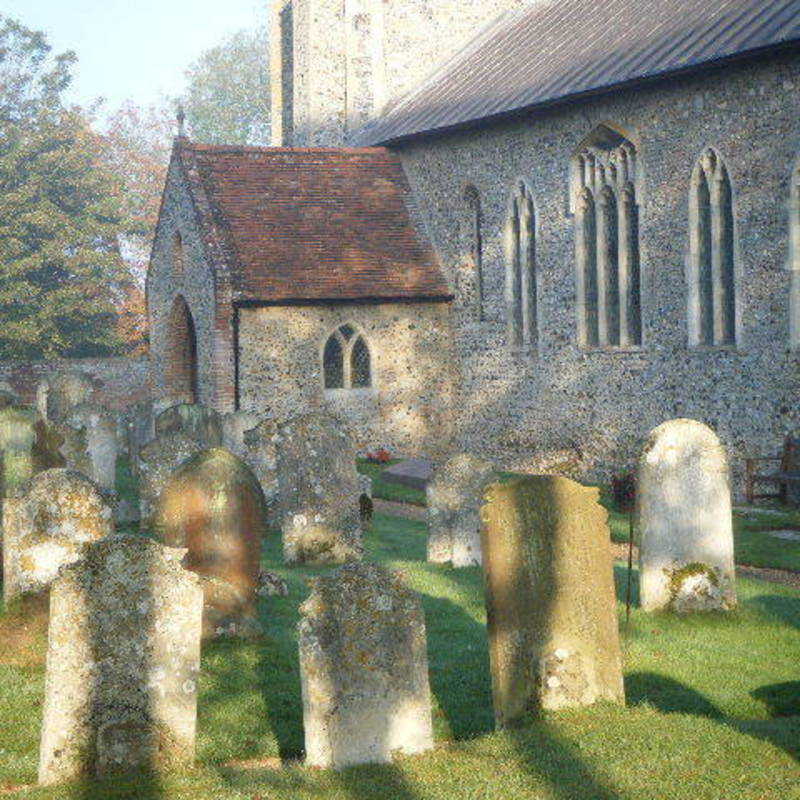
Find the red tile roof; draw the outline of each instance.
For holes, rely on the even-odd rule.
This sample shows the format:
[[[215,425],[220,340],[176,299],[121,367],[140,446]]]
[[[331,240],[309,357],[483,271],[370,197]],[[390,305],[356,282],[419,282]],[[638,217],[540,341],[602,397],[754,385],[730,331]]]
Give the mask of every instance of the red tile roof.
[[[208,208],[213,219],[200,222],[213,224],[226,240],[234,301],[277,302],[320,300],[445,300],[451,297],[432,247],[415,231],[406,204],[411,194],[401,165],[396,156],[384,148],[334,149],[259,148],[199,145],[180,139],[181,158],[190,177],[189,186],[195,194],[201,186],[207,202],[195,203],[195,209]]]

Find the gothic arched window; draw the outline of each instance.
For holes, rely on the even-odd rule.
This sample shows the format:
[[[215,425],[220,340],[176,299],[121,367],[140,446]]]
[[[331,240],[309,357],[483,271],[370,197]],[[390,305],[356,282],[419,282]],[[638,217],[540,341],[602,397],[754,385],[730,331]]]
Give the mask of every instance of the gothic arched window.
[[[641,344],[641,304],[639,226],[639,210],[636,186],[636,149],[629,140],[607,126],[600,126],[581,146],[573,160],[572,171],[573,177],[572,196],[575,209],[577,281],[578,340],[582,346],[637,346]]]
[[[508,322],[508,342],[515,347],[536,347],[538,339],[537,310],[536,242],[535,208],[530,190],[524,183],[520,183],[510,198],[505,231],[506,253],[506,303]]]
[[[699,159],[692,174],[690,198],[689,340],[692,345],[733,345],[736,341],[736,305],[733,194],[728,170],[717,152],[710,148]]]
[[[474,185],[469,185],[465,188],[464,195],[468,217],[468,235],[471,258],[474,266],[477,296],[476,300],[479,320],[484,320],[484,287],[483,264],[482,215],[482,210],[479,192]]]
[[[326,389],[346,389],[369,388],[372,384],[370,351],[362,334],[358,333],[354,326],[346,324],[336,329],[327,339],[323,352],[323,363],[324,385]]]

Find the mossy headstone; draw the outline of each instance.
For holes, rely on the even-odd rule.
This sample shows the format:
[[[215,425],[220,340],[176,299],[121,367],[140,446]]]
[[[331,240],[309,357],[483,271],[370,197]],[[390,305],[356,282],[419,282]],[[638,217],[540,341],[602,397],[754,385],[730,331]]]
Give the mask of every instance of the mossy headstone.
[[[58,427],[65,440],[60,450],[69,468],[82,472],[92,479],[103,489],[113,492],[116,481],[116,465],[118,452],[117,422],[114,415],[98,405],[86,402],[81,403],[69,410]]]
[[[598,502],[600,491],[558,476],[529,476],[488,486],[481,511],[483,560],[494,709],[498,727],[515,725],[541,710],[585,706],[601,700],[625,701],[607,512]]]

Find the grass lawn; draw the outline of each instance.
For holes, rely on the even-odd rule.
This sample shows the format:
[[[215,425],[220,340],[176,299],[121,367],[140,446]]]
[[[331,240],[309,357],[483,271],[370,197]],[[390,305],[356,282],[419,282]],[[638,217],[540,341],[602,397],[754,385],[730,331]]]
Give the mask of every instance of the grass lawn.
[[[740,607],[734,614],[682,618],[633,612],[630,629],[622,628],[627,706],[602,705],[578,711],[552,713],[519,730],[495,733],[493,728],[481,577],[479,569],[455,570],[425,563],[426,526],[418,522],[377,514],[367,539],[367,557],[403,571],[410,585],[422,594],[427,618],[430,670],[437,748],[432,752],[387,766],[361,767],[337,773],[304,768],[298,761],[304,747],[295,630],[298,604],[308,592],[304,580],[319,570],[282,567],[277,534],[266,544],[264,562],[288,581],[290,596],[263,599],[264,640],[256,642],[218,642],[204,647],[198,726],[198,767],[162,778],[135,777],[128,781],[47,789],[24,788],[7,795],[13,798],[144,799],[351,800],[533,800],[800,800],[800,592],[773,584],[744,580],[738,583]],[[0,621],[0,790],[35,781],[43,683],[45,616],[32,610],[25,616],[7,612]],[[616,567],[620,597],[624,591],[624,568]]]
[[[386,467],[399,462],[399,459],[392,460],[384,464],[376,464],[360,458],[357,464],[357,471],[372,478],[372,489],[374,498],[423,506],[426,505],[426,495],[425,491],[383,480],[381,474]]]

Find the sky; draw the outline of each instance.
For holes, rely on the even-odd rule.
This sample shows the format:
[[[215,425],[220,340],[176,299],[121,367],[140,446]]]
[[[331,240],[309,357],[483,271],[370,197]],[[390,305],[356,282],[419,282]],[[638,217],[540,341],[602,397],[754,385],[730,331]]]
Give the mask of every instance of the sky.
[[[203,51],[242,28],[254,28],[267,22],[268,0],[0,0],[0,14],[15,18],[28,28],[44,31],[55,53],[73,49],[79,57],[68,99],[85,105],[100,97],[105,97],[111,110],[128,99],[145,106],[158,101],[165,95],[173,96],[180,93],[184,84],[184,71]]]

